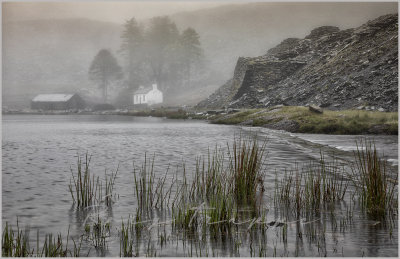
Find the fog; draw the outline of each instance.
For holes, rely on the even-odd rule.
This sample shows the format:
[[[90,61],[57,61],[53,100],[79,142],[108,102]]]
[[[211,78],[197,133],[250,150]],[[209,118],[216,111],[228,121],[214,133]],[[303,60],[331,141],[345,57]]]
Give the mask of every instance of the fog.
[[[4,3],[3,8],[5,9],[3,21],[22,21],[40,19],[54,19],[83,18],[118,23],[122,23],[133,16],[139,19],[143,19],[150,18],[154,16],[165,15],[170,15],[179,12],[190,11],[200,9],[210,8],[222,5],[226,5],[226,2],[197,1],[147,1],[125,2],[116,2],[112,1],[106,2],[92,2],[88,1],[84,2],[68,2],[62,3],[58,2],[40,2],[36,3],[32,2],[18,3]]]
[[[356,27],[383,14],[397,13],[397,3],[288,3],[188,2],[165,2],[69,2],[37,3],[33,2],[3,3],[2,13],[3,59],[2,83],[3,105],[9,108],[29,108],[31,98],[40,93],[78,93],[95,103],[103,102],[99,81],[89,77],[89,70],[96,56],[102,48],[108,50],[121,68],[121,75],[108,85],[108,96],[105,101],[122,108],[130,105],[132,93],[141,85],[147,86],[157,81],[164,93],[166,106],[194,105],[206,97],[232,76],[238,56],[256,56],[265,54],[269,48],[273,47],[288,37],[304,37],[315,27],[326,25],[337,26],[341,29]],[[126,28],[126,22],[134,17],[142,40],[139,47],[127,47],[123,35]],[[195,59],[185,52],[183,45],[185,32],[189,27],[194,29],[195,34],[186,33],[191,40],[198,34],[199,44],[193,43],[194,49],[199,52]],[[157,20],[154,16],[169,16],[168,20]],[[166,35],[170,38],[164,41]]]

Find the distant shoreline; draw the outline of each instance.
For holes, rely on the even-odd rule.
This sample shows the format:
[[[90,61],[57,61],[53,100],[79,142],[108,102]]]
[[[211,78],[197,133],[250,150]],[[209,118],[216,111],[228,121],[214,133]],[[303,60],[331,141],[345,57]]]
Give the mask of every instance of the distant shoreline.
[[[309,108],[301,106],[275,106],[270,108],[260,109],[220,110],[214,110],[197,112],[190,109],[186,110],[179,108],[161,108],[149,110],[137,111],[120,110],[106,111],[86,111],[82,110],[70,111],[50,111],[20,110],[3,111],[2,115],[116,115],[146,117],[162,117],[170,119],[195,119],[208,121],[209,123],[216,124],[237,125],[253,127],[254,126],[287,131],[293,133],[327,134],[332,135],[398,135],[398,112],[382,112],[376,111],[354,110],[333,111],[325,110],[320,113],[311,111]]]

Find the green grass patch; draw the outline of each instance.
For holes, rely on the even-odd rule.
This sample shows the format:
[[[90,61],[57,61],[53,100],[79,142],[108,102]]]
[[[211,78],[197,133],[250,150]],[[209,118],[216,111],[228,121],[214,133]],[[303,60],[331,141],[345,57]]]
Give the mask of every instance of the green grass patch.
[[[368,133],[369,129],[376,125],[385,125],[382,133],[391,134],[397,134],[398,120],[398,112],[381,112],[358,110],[352,110],[334,111],[324,110],[323,114],[312,113],[307,107],[288,107],[283,107],[281,112],[277,114],[287,114],[289,119],[297,121],[300,125],[299,132],[304,133],[338,134],[363,134]]]
[[[165,117],[171,119],[187,119],[189,118],[189,114],[185,111],[181,109],[173,110],[169,110],[161,108],[158,109],[148,110],[141,111],[131,112],[122,115],[126,115],[135,116],[147,117],[151,116],[152,117]]]
[[[385,112],[358,110],[348,110],[336,111],[324,110],[323,115],[309,111],[308,107],[296,106],[284,106],[276,109],[276,111],[270,111],[275,108],[259,109],[251,109],[234,114],[217,116],[212,119],[212,123],[219,124],[237,124],[252,120],[248,125],[257,126],[262,126],[266,124],[276,123],[283,119],[294,120],[299,124],[299,128],[296,132],[303,133],[334,134],[349,134],[353,135],[362,134],[389,134],[394,135],[398,134],[398,112]]]
[[[254,109],[250,110],[248,110],[239,112],[234,114],[226,115],[218,115],[211,118],[212,123],[217,124],[224,124],[233,125],[238,124],[247,120],[249,120],[251,119],[251,115],[255,113],[260,110]]]

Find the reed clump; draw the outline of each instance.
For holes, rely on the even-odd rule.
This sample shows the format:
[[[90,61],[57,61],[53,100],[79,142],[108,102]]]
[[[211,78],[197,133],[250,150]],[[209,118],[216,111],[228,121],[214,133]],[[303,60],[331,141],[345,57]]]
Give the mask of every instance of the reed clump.
[[[344,168],[341,171],[335,160],[330,163],[327,162],[322,154],[319,162],[315,164],[311,164],[302,168],[301,170],[295,169],[294,171],[286,172],[281,181],[276,183],[275,190],[275,199],[274,197],[275,206],[284,206],[292,208],[291,212],[295,212],[298,217],[302,212],[306,212],[318,210],[323,206],[331,204],[336,201],[340,201],[344,199],[347,189],[349,181],[339,175],[345,174]]]
[[[16,234],[13,230],[11,226],[9,226],[7,222],[5,227],[3,231],[2,240],[2,256],[7,257],[25,257],[33,255],[33,248],[31,251],[29,244],[29,236],[26,232],[25,235],[22,230],[19,229],[18,219],[17,222],[17,229]]]
[[[54,234],[46,234],[45,236],[43,245],[39,245],[39,230],[37,233],[36,250],[31,246],[30,241],[29,231],[27,230],[24,231],[19,228],[19,224],[17,219],[17,229],[15,233],[12,228],[7,221],[2,236],[2,256],[5,257],[75,257],[81,257],[80,251],[81,253],[82,238],[78,244],[73,238],[72,239],[74,246],[72,250],[68,248],[69,234],[69,230],[66,239],[66,245],[63,240],[61,233],[57,235],[57,238],[52,235]]]
[[[264,158],[265,143],[260,147],[257,141],[256,137],[253,139],[235,139],[233,145],[227,148],[228,157],[225,159],[223,151],[217,147],[213,152],[209,152],[207,159],[198,158],[196,162],[196,170],[192,182],[188,183],[184,172],[182,186],[177,186],[176,197],[172,203],[172,207],[175,227],[190,229],[196,228],[200,225],[207,226],[213,231],[228,228],[238,219],[238,211],[239,207],[248,207],[249,204],[255,218],[258,214],[258,209],[261,205],[259,201],[264,190],[262,185],[263,179],[262,162]]]
[[[111,226],[109,221],[105,221],[101,218],[99,214],[98,214],[96,220],[91,227],[91,228],[88,229],[87,238],[91,241],[95,248],[105,248],[106,246],[106,241],[109,236],[110,238],[110,234]]]
[[[101,181],[99,182],[100,186],[99,189],[100,193],[99,194],[98,199],[100,202],[104,202],[104,204],[108,207],[112,206],[113,202],[114,202],[113,197],[116,195],[112,192],[114,191],[115,182],[119,167],[117,167],[116,171],[111,173],[112,174],[108,176],[105,172],[105,180],[104,191],[105,195],[103,197],[103,184]]]
[[[263,184],[263,177],[262,164],[264,156],[266,141],[261,145],[258,144],[256,136],[252,141],[248,141],[240,139],[233,143],[233,156],[231,156],[231,172],[233,179],[234,187],[233,191],[235,194],[238,203],[246,203],[255,204],[257,196],[258,187],[262,190],[264,189]]]
[[[72,168],[71,169],[72,178],[69,185],[69,190],[74,203],[76,203],[78,209],[81,209],[96,205],[103,203],[108,207],[112,206],[114,193],[113,192],[115,181],[118,171],[118,169],[109,176],[105,172],[105,180],[104,191],[103,188],[103,182],[99,178],[91,174],[90,167],[91,156],[86,154],[83,162],[81,157],[78,155],[77,168],[77,173],[75,177]]]
[[[395,190],[397,179],[394,180],[389,177],[385,160],[379,157],[375,144],[366,140],[357,142],[357,149],[354,153],[355,161],[355,165],[352,169],[352,179],[353,181],[361,201],[362,206],[366,209],[369,214],[373,216],[385,216],[389,212],[395,210],[397,211],[397,201],[395,193]]]
[[[134,239],[132,235],[133,231],[132,230],[132,224],[131,226],[130,221],[129,218],[127,224],[125,224],[122,220],[120,234],[120,257],[132,257],[134,256],[133,251],[133,247]]]
[[[137,217],[135,220],[130,217],[129,217],[126,223],[122,220],[121,226],[120,233],[119,231],[120,237],[120,257],[138,257],[139,255],[139,243],[141,235],[141,231],[143,227],[143,223],[137,221]]]
[[[69,188],[73,201],[77,203],[77,208],[83,208],[87,207],[91,205],[95,202],[96,198],[96,194],[99,188],[99,179],[95,180],[95,176],[91,176],[89,167],[90,163],[91,157],[86,154],[84,163],[82,162],[82,158],[78,155],[77,170],[77,176],[74,175],[71,168],[72,179],[72,183],[70,179]]]
[[[138,217],[141,217],[150,214],[153,209],[163,209],[169,206],[171,195],[171,191],[174,185],[175,181],[174,179],[168,189],[165,185],[168,169],[166,174],[162,177],[158,179],[155,178],[154,165],[154,155],[151,160],[147,159],[147,155],[145,153],[145,159],[144,163],[138,172],[135,168],[133,172],[134,173],[135,195],[138,207]]]
[[[58,234],[57,239],[51,234],[47,234],[45,238],[45,242],[41,251],[40,256],[49,257],[66,257],[69,255],[67,254],[68,250],[67,249],[63,250],[63,241],[60,233],[59,236]]]

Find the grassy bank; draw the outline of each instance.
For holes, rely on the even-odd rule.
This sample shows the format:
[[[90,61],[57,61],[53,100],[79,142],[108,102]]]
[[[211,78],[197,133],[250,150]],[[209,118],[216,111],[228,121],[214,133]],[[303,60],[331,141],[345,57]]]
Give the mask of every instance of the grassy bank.
[[[276,106],[263,109],[221,110],[214,110],[199,112],[190,109],[186,110],[177,107],[148,109],[139,111],[120,110],[92,112],[90,111],[78,111],[74,112],[68,111],[27,111],[3,112],[3,114],[29,114],[52,115],[93,115],[91,114],[137,116],[146,117],[161,117],[171,119],[192,119],[207,120],[215,124],[221,124],[253,126],[257,126],[287,131],[297,133],[333,134],[343,135],[348,134],[352,135],[365,134],[375,134],[398,135],[398,112],[386,112],[359,110],[348,110],[336,111],[324,110],[323,113],[317,113],[310,111],[308,107],[300,106]]]
[[[219,124],[238,124],[252,126],[261,126],[269,128],[286,130],[291,132],[304,133],[337,134],[383,134],[398,135],[398,112],[385,112],[358,110],[350,110],[334,111],[324,110],[323,113],[317,113],[310,111],[308,107],[294,106],[278,106],[265,109],[250,109],[232,114],[222,114],[209,117],[212,123]]]
[[[187,119],[190,117],[189,116],[186,111],[185,111],[181,109],[177,109],[171,110],[165,109],[159,108],[161,109],[157,109],[138,111],[130,111],[122,115],[138,116],[149,117],[147,116],[158,117],[165,117],[171,119]]]

